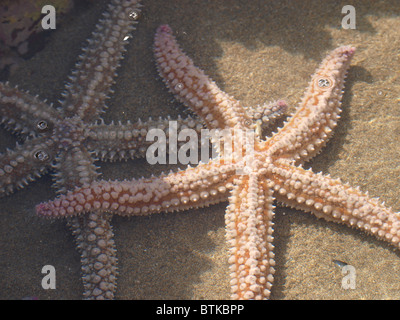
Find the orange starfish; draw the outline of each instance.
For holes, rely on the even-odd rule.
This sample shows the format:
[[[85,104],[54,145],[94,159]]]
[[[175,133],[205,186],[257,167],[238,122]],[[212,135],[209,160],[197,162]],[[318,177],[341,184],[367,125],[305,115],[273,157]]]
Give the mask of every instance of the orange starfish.
[[[180,50],[169,26],[159,26],[155,39],[155,53],[160,74],[171,91],[202,118],[209,128],[224,130],[220,156],[198,166],[177,172],[150,178],[135,179],[128,181],[96,181],[61,196],[54,200],[37,206],[37,214],[48,217],[67,217],[97,210],[126,216],[175,211],[206,206],[229,199],[229,205],[226,211],[226,236],[230,252],[231,290],[233,299],[261,299],[269,297],[274,275],[273,232],[273,199],[314,214],[318,217],[348,225],[371,233],[398,246],[400,239],[400,215],[359,190],[329,176],[303,169],[302,164],[318,153],[330,137],[339,117],[344,80],[356,48],[348,46],[339,47],[329,54],[312,77],[311,82],[297,110],[283,126],[269,138],[249,135],[257,127],[239,102],[222,91]],[[235,146],[228,152],[224,151],[229,144],[229,132]]]

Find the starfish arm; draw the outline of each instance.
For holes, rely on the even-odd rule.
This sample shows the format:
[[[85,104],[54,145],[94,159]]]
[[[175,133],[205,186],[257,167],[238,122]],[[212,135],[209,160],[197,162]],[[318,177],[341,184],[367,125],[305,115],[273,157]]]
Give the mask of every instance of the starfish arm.
[[[200,118],[188,116],[187,118],[181,118],[180,116],[175,120],[169,117],[156,120],[150,118],[144,122],[140,120],[132,124],[129,120],[127,124],[117,123],[106,124],[102,121],[93,125],[89,125],[86,133],[87,137],[85,144],[88,150],[93,150],[96,156],[105,161],[114,161],[146,157],[147,148],[154,143],[154,141],[145,139],[150,130],[155,129],[164,131],[166,137],[169,137],[170,123],[176,120],[176,130],[178,134],[185,129],[192,129],[196,132],[198,137],[201,137],[202,131],[205,128]],[[274,102],[254,107],[245,108],[250,117],[260,126],[260,130],[269,130],[276,120],[283,116],[287,109],[287,104],[282,99]],[[177,140],[177,150],[187,141]],[[165,142],[169,145],[169,139]]]
[[[88,44],[76,65],[76,68],[69,77],[70,81],[66,86],[66,90],[63,94],[62,108],[60,110],[64,116],[69,117],[77,115],[85,122],[91,122],[95,120],[105,107],[105,101],[110,93],[116,72],[125,51],[125,46],[136,23],[140,5],[138,0],[114,0],[108,5],[108,9],[103,15],[103,17],[97,25]]]
[[[81,255],[82,277],[84,287],[84,291],[83,295],[85,299],[113,299],[116,289],[116,279],[118,274],[116,250],[113,231],[110,222],[111,216],[106,213],[98,212],[68,219],[68,223],[76,240],[77,247]]]
[[[352,188],[348,184],[344,184],[338,179],[332,179],[329,175],[316,174],[309,170],[279,162],[274,170],[273,187],[275,191],[276,198],[280,201],[296,208],[306,211],[310,211],[320,218],[345,224],[351,227],[357,228],[374,235],[393,244],[394,246],[399,247],[400,237],[400,213],[393,212],[390,208],[385,207],[378,199],[369,197],[367,193],[363,193],[357,188]]]
[[[255,106],[256,107],[244,107],[247,113],[252,120],[256,124],[256,128],[259,128],[260,131],[270,131],[275,124],[276,120],[283,118],[288,109],[287,103],[283,100],[278,100],[273,102]],[[261,132],[257,135],[261,137]]]
[[[72,189],[76,186],[81,186],[89,183],[98,178],[99,174],[96,169],[98,169],[94,164],[95,159],[87,149],[82,146],[76,146],[71,149],[63,150],[57,154],[53,168],[55,172],[53,175],[54,181],[54,187],[58,193],[64,193],[68,190]]]
[[[175,120],[169,118],[160,118],[157,120],[148,119],[145,123],[140,120],[134,123],[120,124],[108,124],[102,123],[88,126],[86,145],[89,150],[93,150],[100,159],[110,161],[122,160],[145,157],[149,146],[154,144],[154,140],[146,138],[151,130],[162,130],[167,144],[169,144],[169,130],[176,130],[177,134],[186,129],[193,129],[199,138],[201,134],[201,130],[205,128],[196,116],[196,118],[188,117],[184,119],[180,117]],[[186,141],[178,141],[177,144],[178,150]],[[166,151],[170,150],[167,146]],[[177,123],[175,127],[174,121]]]
[[[231,285],[232,299],[265,299],[269,297],[275,271],[273,266],[275,266],[272,241],[273,239],[273,205],[272,190],[266,184],[254,174],[240,176],[235,182],[235,186],[229,199],[229,205],[227,209],[225,217],[226,225],[226,234],[230,256],[229,260],[231,275]]]
[[[50,165],[56,154],[57,147],[52,139],[45,137],[36,137],[38,138],[27,139],[23,145],[18,144],[14,150],[8,150],[4,153],[0,154],[0,197],[11,193],[17,189],[21,189],[34,180],[46,173]]]
[[[228,196],[228,190],[231,186],[231,181],[237,168],[234,164],[217,165],[217,160],[213,160],[206,164],[199,164],[196,168],[191,168],[155,178],[134,179],[130,181],[96,181],[60,196],[56,200],[36,205],[36,211],[38,215],[46,217],[63,217],[74,216],[84,212],[95,211],[102,211],[124,216],[145,215],[161,212],[169,212],[202,207],[226,200]]]
[[[176,98],[194,111],[199,116],[203,119],[209,129],[232,127],[236,125],[249,129],[252,123],[250,118],[245,112],[238,101],[218,88],[216,84],[198,68],[194,66],[193,62],[180,48],[172,34],[171,28],[167,25],[161,25],[157,30],[154,43],[154,49],[157,66],[160,75],[170,91],[174,94]]]
[[[0,122],[8,129],[14,132],[21,134],[33,136],[47,131],[54,127],[54,122],[60,119],[60,116],[56,110],[36,96],[32,96],[27,92],[21,90],[16,87],[10,86],[8,82],[4,83],[0,82],[0,95],[1,115]]]
[[[306,161],[318,153],[332,135],[332,129],[335,127],[341,111],[341,102],[346,74],[355,51],[355,48],[348,46],[338,47],[325,58],[316,72],[312,77],[310,84],[296,112],[282,128],[265,144],[264,148],[272,155],[283,158],[294,159],[299,163]]]
[[[117,267],[117,262],[114,236],[110,222],[111,216],[107,214],[99,212],[89,212],[88,214],[78,217],[71,217],[68,222],[73,234],[79,251],[81,255],[82,276],[84,288],[84,299],[113,299],[116,289]],[[57,155],[54,167],[56,173],[52,176],[55,180],[54,185],[58,193],[65,192],[74,187],[89,183],[95,180],[99,175],[96,170],[96,166],[93,164],[94,160],[90,153],[84,147],[75,147],[71,149],[64,150]]]

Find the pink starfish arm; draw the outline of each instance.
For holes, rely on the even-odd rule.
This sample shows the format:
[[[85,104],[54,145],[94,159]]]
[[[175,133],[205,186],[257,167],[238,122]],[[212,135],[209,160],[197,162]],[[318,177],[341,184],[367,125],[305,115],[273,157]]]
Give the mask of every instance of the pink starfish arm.
[[[161,25],[157,30],[154,43],[154,48],[158,71],[169,89],[175,96],[180,101],[190,108],[205,121],[206,125],[209,129],[216,128],[225,128],[240,125],[245,128],[250,128],[252,123],[251,119],[237,100],[220,90],[216,84],[198,68],[194,66],[193,62],[180,48],[172,34],[172,29],[167,25]]]
[[[275,195],[278,200],[300,210],[314,213],[317,217],[347,225],[375,235],[379,238],[389,242],[399,248],[400,238],[400,213],[393,212],[391,208],[387,208],[379,199],[369,197],[367,193],[363,193],[357,188],[353,188],[348,184],[344,184],[338,179],[333,179],[328,175],[324,175],[320,173],[316,174],[309,170],[282,162],[276,164],[275,174],[272,180],[272,187],[276,190]]]
[[[205,164],[200,164],[194,168],[191,168],[155,178],[133,179],[129,181],[95,181],[60,196],[55,200],[37,205],[36,210],[39,215],[47,217],[62,217],[75,216],[83,212],[98,211],[103,211],[124,216],[129,215],[147,215],[152,213],[176,211],[205,206],[223,201],[228,197],[228,189],[232,186],[231,181],[237,166],[230,164],[224,164],[218,159]]]
[[[227,242],[229,247],[229,260],[231,275],[231,289],[232,299],[263,299],[269,297],[273,279],[275,260],[274,262],[273,245],[273,202],[272,191],[267,185],[266,181],[263,181],[264,177],[251,173],[252,174],[239,176],[235,181],[235,186],[229,199],[229,205],[227,208],[225,216]]]
[[[313,76],[309,86],[300,104],[295,113],[279,131],[264,143],[264,149],[268,151],[271,155],[282,158],[295,159],[297,163],[303,163],[319,153],[321,149],[332,135],[341,111],[340,107],[342,98],[345,79],[352,58],[355,52],[355,48],[350,46],[342,46],[332,51],[323,61],[317,71]]]

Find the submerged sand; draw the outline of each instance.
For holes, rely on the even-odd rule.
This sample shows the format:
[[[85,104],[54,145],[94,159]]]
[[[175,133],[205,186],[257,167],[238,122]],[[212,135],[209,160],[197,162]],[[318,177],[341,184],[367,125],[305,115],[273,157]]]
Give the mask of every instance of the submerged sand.
[[[328,173],[379,197],[396,210],[400,210],[399,190],[400,182],[400,108],[399,53],[400,7],[397,1],[359,1],[355,4],[357,21],[356,30],[341,29],[341,8],[348,2],[338,1],[238,1],[146,0],[144,4],[142,15],[121,67],[105,119],[111,121],[185,114],[185,108],[170,95],[157,75],[152,54],[153,35],[158,25],[167,23],[175,30],[179,43],[198,66],[214,79],[223,90],[241,100],[244,105],[255,105],[283,97],[293,107],[298,103],[312,74],[327,52],[340,45],[350,44],[358,48],[350,70],[344,98],[342,118],[332,139],[322,153],[310,163],[314,171]],[[227,204],[223,203],[209,208],[147,217],[113,218],[120,272],[116,297],[121,299],[229,299],[229,279],[224,230],[224,211]],[[319,220],[307,213],[278,206],[275,219],[276,273],[272,299],[400,299],[400,254],[395,249],[371,236],[343,226]],[[34,205],[53,197],[50,175],[47,175],[23,190],[0,200],[0,299],[36,298],[41,299],[80,299],[82,292],[79,255],[75,249],[73,238],[64,221],[50,221],[37,218],[34,213]],[[80,52],[84,40],[88,38],[107,1],[98,1],[90,6],[78,6],[50,37],[45,49],[23,63],[8,81],[53,102],[57,100]],[[149,166],[143,160],[109,164],[98,163],[105,178],[119,179],[156,173],[169,168]],[[341,289],[342,270],[331,260],[339,260],[354,266],[356,271],[356,289]],[[47,264],[55,265],[57,275],[57,290],[41,289],[41,268]],[[0,131],[0,150],[15,146],[15,137],[4,131]]]

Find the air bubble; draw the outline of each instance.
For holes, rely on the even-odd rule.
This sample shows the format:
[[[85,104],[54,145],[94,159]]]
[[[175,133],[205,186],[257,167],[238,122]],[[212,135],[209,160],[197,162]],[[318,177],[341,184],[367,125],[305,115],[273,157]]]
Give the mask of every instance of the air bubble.
[[[326,88],[330,86],[330,82],[329,80],[325,78],[322,78],[318,80],[318,86],[322,88]]]
[[[41,120],[36,123],[36,127],[39,132],[44,132],[48,130],[49,129],[49,125],[48,125],[47,121],[43,120]]]
[[[175,90],[178,91],[182,90],[184,87],[185,86],[181,83],[177,83],[175,87]]]
[[[49,158],[49,154],[42,150],[38,150],[33,153],[34,158],[42,162],[47,161]]]
[[[133,10],[129,13],[129,16],[132,20],[136,20],[135,21],[139,19],[140,15],[140,12],[137,10]]]

